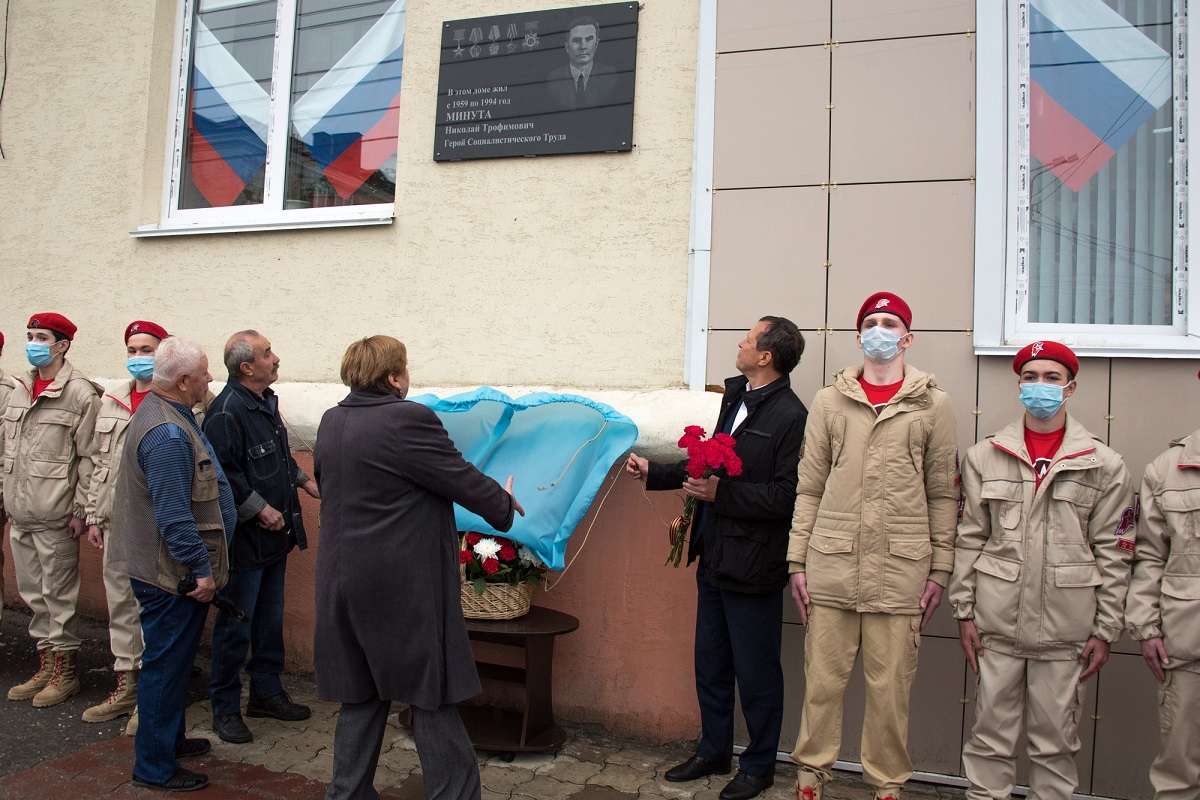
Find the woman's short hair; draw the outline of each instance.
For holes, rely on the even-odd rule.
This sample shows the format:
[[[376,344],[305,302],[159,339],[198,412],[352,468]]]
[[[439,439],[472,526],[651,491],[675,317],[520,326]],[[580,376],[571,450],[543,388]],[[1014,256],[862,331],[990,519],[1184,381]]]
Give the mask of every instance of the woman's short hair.
[[[375,389],[391,392],[393,387],[387,382],[389,377],[407,374],[407,352],[404,343],[393,337],[385,335],[375,335],[353,342],[347,349],[342,360],[340,372],[341,381],[352,389]]]

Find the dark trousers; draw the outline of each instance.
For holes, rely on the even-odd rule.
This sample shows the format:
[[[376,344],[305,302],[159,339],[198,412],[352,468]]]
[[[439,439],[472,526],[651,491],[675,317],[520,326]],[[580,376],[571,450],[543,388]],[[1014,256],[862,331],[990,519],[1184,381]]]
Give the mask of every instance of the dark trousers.
[[[286,557],[262,569],[229,572],[228,584],[219,593],[251,617],[248,621],[240,621],[223,612],[218,613],[214,624],[212,648],[212,673],[208,690],[214,716],[241,713],[241,671],[244,665],[249,679],[251,699],[260,700],[276,695],[284,691],[280,677],[284,664],[283,622]],[[252,657],[246,661],[248,651]]]
[[[702,730],[697,755],[712,761],[729,761],[733,753],[735,682],[750,740],[739,760],[739,768],[752,775],[762,777],[774,774],[783,714],[784,682],[781,663],[782,601],[781,592],[754,594],[718,589],[705,581],[697,572],[698,597],[695,646],[696,685],[701,714]]]
[[[430,800],[480,800],[481,788],[476,756],[455,705],[445,705],[432,712],[412,707],[414,740],[422,769],[426,798]],[[335,728],[333,773],[324,800],[379,800],[373,783],[391,704],[376,697],[361,703],[342,705]]]
[[[139,725],[135,740],[134,778],[154,784],[161,784],[171,779],[179,769],[175,753],[185,740],[185,713],[187,689],[209,606],[187,597],[166,592],[150,584],[131,579],[133,593],[141,608],[141,624],[145,645],[138,685]]]

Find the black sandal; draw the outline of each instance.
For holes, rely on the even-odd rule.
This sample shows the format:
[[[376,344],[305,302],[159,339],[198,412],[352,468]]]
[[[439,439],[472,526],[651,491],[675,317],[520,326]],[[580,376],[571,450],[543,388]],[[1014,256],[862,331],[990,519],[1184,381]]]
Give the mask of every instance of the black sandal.
[[[180,792],[196,791],[208,785],[208,778],[206,774],[192,772],[181,767],[169,780],[162,784],[155,784],[134,778],[131,783],[137,787],[163,791]]]
[[[206,754],[211,750],[211,744],[209,740],[205,738],[187,738],[181,747],[177,748],[175,755],[177,759],[195,757]]]

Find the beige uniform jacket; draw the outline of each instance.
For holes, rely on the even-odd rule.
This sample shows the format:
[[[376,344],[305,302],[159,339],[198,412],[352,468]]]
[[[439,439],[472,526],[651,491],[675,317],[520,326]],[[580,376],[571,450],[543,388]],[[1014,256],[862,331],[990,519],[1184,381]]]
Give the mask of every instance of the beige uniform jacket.
[[[3,420],[3,413],[10,394],[15,384],[11,377],[7,376],[1,368],[0,371],[0,420]],[[3,480],[0,476],[0,525],[4,518],[4,509],[2,489]],[[0,465],[3,465],[4,445],[4,439],[2,427],[0,427]]]
[[[862,366],[845,368],[835,375],[833,384],[818,391],[809,410],[788,554],[790,572],[806,572],[807,588],[814,604],[861,612],[920,614],[919,602],[928,579],[945,586],[953,563],[953,541],[958,501],[956,424],[949,398],[931,375],[906,365],[902,387],[878,415],[858,383]]]
[[[957,619],[974,619],[986,647],[1018,657],[1049,659],[1073,659],[1091,635],[1112,644],[1121,635],[1134,532],[1133,490],[1130,477],[1121,457],[1068,415],[1063,443],[1039,487],[1024,441],[1023,418],[969,449],[962,465],[963,510],[957,533],[954,569],[948,597]]]
[[[133,413],[131,396],[136,384],[133,380],[104,395],[95,422],[95,446],[94,469],[88,493],[86,508],[86,521],[88,525],[96,525],[107,531],[112,510],[113,499],[122,458],[122,448],[125,432]],[[203,424],[204,413],[214,396],[208,391],[203,402],[192,409],[198,426]]]
[[[1137,528],[1136,547],[1126,608],[1126,621],[1131,635],[1138,641],[1161,637],[1172,668],[1187,664],[1200,666],[1200,431],[1176,441],[1147,467],[1140,487],[1141,515]]]
[[[85,520],[87,497],[93,470],[93,432],[102,389],[65,362],[55,379],[35,401],[31,397],[37,370],[21,376],[14,376],[15,384],[3,413],[4,456],[2,468],[4,507],[14,527],[30,532],[65,528],[72,516]]]

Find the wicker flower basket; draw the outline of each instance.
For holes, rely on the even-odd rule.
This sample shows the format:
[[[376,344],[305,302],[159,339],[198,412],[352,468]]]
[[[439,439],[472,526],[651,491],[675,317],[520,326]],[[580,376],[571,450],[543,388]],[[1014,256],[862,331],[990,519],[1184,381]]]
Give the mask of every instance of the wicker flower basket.
[[[487,584],[483,595],[477,594],[473,584],[463,579],[460,584],[460,595],[464,617],[478,619],[513,619],[527,614],[530,608],[532,591],[530,583],[521,583],[515,587],[507,584]]]

